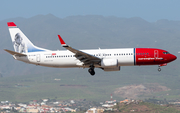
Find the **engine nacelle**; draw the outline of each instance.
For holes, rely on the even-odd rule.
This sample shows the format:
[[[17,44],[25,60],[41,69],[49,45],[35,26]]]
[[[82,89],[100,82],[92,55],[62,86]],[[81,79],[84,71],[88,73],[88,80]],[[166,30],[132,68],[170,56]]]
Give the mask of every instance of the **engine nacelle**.
[[[105,68],[102,70],[107,71],[120,71],[120,66],[119,66],[115,68]]]
[[[101,62],[101,67],[106,68],[114,68],[118,67],[118,60],[116,59],[102,59]]]

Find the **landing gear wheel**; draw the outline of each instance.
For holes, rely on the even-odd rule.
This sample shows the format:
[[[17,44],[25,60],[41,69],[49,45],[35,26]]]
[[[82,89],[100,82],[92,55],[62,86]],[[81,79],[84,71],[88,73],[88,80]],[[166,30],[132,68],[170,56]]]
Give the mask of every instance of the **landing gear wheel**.
[[[159,73],[161,70],[161,68],[158,68]]]
[[[92,76],[95,75],[95,72],[93,68],[90,68],[88,71]]]

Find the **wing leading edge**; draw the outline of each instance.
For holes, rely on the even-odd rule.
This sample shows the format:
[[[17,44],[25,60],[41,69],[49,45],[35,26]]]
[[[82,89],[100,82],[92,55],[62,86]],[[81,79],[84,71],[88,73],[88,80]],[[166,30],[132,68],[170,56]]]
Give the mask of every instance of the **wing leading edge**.
[[[101,61],[101,59],[92,55],[79,50],[73,48],[67,45],[61,37],[62,36],[58,35],[60,42],[62,46],[63,47],[75,54],[75,57],[80,60],[80,61],[84,63],[84,65],[88,65],[99,64]]]

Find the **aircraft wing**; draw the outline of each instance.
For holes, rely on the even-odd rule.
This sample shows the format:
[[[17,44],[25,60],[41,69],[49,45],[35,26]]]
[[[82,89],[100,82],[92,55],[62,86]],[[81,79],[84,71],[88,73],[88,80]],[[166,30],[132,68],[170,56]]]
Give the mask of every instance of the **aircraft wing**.
[[[16,52],[10,50],[4,49],[4,50],[12,55],[21,56],[26,56],[28,55]]]
[[[63,47],[70,51],[74,53],[76,58],[78,59],[86,65],[95,64],[99,64],[101,60],[101,59],[97,57],[92,55],[79,50],[73,48],[67,45],[61,37],[62,36],[58,35],[60,42],[62,46]]]

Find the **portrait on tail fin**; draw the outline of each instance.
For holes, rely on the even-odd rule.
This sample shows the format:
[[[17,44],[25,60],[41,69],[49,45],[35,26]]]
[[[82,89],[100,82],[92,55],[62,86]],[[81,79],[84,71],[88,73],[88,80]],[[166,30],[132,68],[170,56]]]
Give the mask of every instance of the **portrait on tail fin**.
[[[23,39],[20,34],[21,33],[17,33],[15,36],[13,44],[14,44],[15,51],[21,53],[26,53],[27,51],[26,45],[24,41],[23,40]]]

